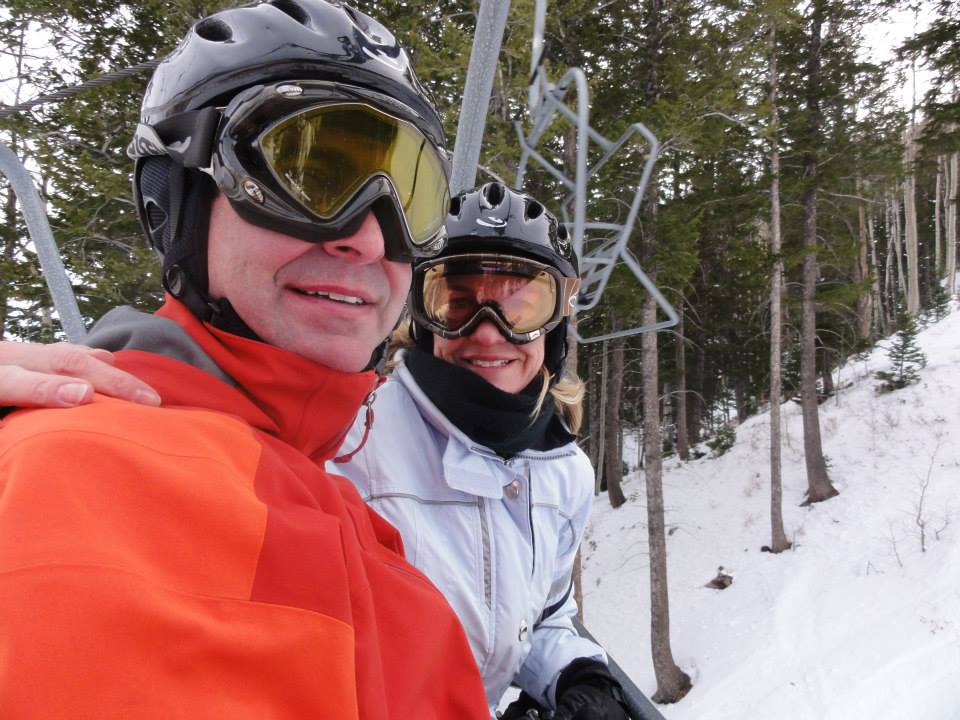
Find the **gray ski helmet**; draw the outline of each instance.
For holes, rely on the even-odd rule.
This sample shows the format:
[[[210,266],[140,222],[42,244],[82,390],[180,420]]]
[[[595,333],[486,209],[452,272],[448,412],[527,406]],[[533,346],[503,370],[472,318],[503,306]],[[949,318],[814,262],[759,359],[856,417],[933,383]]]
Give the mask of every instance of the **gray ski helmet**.
[[[498,182],[491,182],[473,190],[462,193],[452,199],[446,226],[448,239],[446,247],[440,256],[459,254],[466,252],[493,252],[517,255],[538,260],[557,269],[565,277],[576,278],[579,273],[578,260],[573,250],[567,229],[544,205],[530,195],[513,190]]]
[[[128,152],[135,158],[134,197],[140,218],[151,244],[163,258],[165,286],[178,297],[187,285],[204,295],[207,290],[206,248],[209,205],[217,190],[211,179],[198,168],[208,168],[222,109],[233,97],[250,87],[285,81],[320,81],[365,93],[365,101],[412,124],[445,156],[445,141],[440,118],[426,89],[421,85],[403,48],[382,24],[347,5],[316,0],[271,0],[218,12],[196,23],[173,52],[160,62],[143,97],[140,126]],[[321,223],[315,220],[288,227],[251,207],[234,206],[247,221],[302,238]],[[351,219],[352,225],[341,225],[335,230],[342,235],[350,234],[362,219],[357,211]],[[392,225],[371,199],[370,205],[387,234]]]
[[[492,253],[530,258],[555,268],[565,278],[579,277],[579,263],[566,227],[532,195],[513,190],[498,182],[492,182],[452,198],[450,212],[446,220],[447,245],[437,258],[474,253],[487,254]],[[562,376],[566,359],[569,318],[565,317],[546,336],[544,365],[552,376],[552,383],[556,383]],[[433,353],[433,333],[413,320],[414,341],[425,351]],[[415,275],[417,268],[431,260],[419,260],[414,263]],[[414,288],[419,287],[415,278]]]

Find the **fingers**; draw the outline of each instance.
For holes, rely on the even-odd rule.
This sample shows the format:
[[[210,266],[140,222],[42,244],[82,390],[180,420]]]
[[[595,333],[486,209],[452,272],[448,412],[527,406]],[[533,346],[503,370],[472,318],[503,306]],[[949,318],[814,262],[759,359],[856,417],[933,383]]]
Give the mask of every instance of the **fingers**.
[[[94,388],[90,383],[66,377],[60,377],[28,370],[15,365],[1,365],[0,370],[0,405],[22,407],[70,407],[92,401]]]
[[[25,343],[1,342],[0,347],[0,405],[59,407],[68,407],[92,401],[93,391],[148,405],[160,405],[160,398],[152,388],[133,376],[114,367],[114,356],[107,351],[62,343],[47,346]]]

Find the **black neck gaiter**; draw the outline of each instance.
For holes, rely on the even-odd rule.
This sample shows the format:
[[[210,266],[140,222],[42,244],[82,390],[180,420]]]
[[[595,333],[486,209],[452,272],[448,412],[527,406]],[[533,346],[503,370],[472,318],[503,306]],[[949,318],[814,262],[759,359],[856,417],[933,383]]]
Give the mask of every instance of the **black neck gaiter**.
[[[575,439],[556,414],[554,401],[548,396],[537,416],[532,414],[542,388],[543,378],[539,373],[530,384],[518,393],[508,393],[500,390],[473,372],[439,359],[414,346],[404,353],[404,364],[432,403],[459,429],[471,439],[489,448],[507,460],[526,449],[551,450],[566,444]]]

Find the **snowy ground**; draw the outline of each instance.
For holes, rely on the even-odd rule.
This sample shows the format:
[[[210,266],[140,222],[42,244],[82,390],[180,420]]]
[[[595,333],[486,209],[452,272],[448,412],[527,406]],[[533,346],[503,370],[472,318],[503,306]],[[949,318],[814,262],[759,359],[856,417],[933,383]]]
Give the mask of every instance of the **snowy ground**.
[[[770,542],[768,417],[755,416],[737,428],[737,445],[724,456],[681,463],[672,458],[665,463],[664,492],[667,511],[670,604],[673,658],[693,679],[694,687],[683,701],[660,709],[669,720],[904,720],[960,720],[960,311],[922,331],[919,339],[929,361],[919,384],[885,395],[875,395],[873,373],[889,366],[884,348],[839,370],[839,393],[821,406],[823,442],[838,497],[806,509],[799,507],[806,487],[799,404],[783,404],[783,444],[784,522],[794,549],[776,557],[759,549]],[[656,688],[650,656],[648,563],[643,479],[635,473],[624,487],[630,502],[613,511],[604,495],[598,497],[584,549],[584,604],[586,624],[649,696]],[[734,577],[734,583],[723,592],[705,587],[721,566]],[[917,518],[926,524],[924,552]]]

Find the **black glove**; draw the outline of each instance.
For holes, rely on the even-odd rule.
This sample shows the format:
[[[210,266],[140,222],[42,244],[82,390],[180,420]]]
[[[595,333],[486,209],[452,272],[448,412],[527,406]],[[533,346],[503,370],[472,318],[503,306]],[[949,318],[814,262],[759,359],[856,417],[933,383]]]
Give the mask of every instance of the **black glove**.
[[[620,683],[614,679],[606,665],[591,659],[581,658],[571,663],[560,673],[556,689],[557,709],[552,716],[553,720],[630,720],[622,701],[623,695]]]
[[[544,708],[537,703],[532,697],[525,692],[521,692],[519,698],[508,706],[502,715],[500,716],[501,720],[528,720],[529,717],[528,712],[531,710],[537,711],[539,717],[543,717]]]

